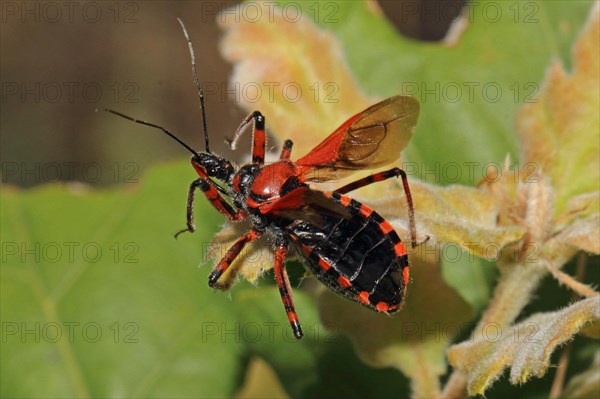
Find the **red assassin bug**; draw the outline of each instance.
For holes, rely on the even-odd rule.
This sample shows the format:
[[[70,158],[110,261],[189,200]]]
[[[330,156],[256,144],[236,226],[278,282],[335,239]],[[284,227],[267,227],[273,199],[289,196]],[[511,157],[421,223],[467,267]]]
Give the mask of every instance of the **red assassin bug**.
[[[303,256],[312,274],[330,289],[377,312],[389,314],[399,311],[409,280],[409,265],[405,247],[391,225],[371,208],[344,195],[361,187],[393,177],[401,177],[407,201],[412,247],[416,246],[414,211],[406,173],[397,167],[362,178],[331,192],[323,192],[311,188],[307,183],[329,180],[343,172],[382,166],[396,160],[401,150],[403,134],[414,130],[420,106],[413,97],[399,96],[388,98],[351,117],[309,153],[295,161],[290,160],[292,141],[285,140],[278,162],[265,165],[265,117],[257,110],[243,120],[230,143],[232,149],[249,124],[253,122],[252,162],[236,168],[231,162],[211,152],[209,146],[203,92],[197,77],[194,51],[185,25],[179,20],[190,49],[193,77],[199,93],[206,152],[197,152],[163,127],[133,118],[113,110],[104,110],[134,122],[160,129],[193,153],[191,163],[200,177],[189,186],[187,205],[187,227],[176,234],[195,231],[193,208],[196,189],[200,189],[213,206],[230,220],[236,222],[250,217],[253,228],[236,241],[209,275],[209,287],[226,289],[229,285],[220,284],[219,279],[246,245],[264,234],[271,236],[275,251],[274,272],[286,313],[295,336],[300,339],[303,334],[294,306],[284,260],[291,244]]]

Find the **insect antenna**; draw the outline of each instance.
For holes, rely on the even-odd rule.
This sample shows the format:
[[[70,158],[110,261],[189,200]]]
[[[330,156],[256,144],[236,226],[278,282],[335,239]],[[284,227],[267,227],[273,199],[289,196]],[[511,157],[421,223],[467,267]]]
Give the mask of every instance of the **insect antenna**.
[[[169,136],[175,140],[189,151],[196,156],[200,155],[192,148],[166,129],[161,126],[145,121],[136,119],[132,117],[117,111],[110,109],[103,108],[101,109],[96,109],[96,111],[102,111],[110,113],[131,121],[136,123],[155,128],[159,129]]]
[[[196,62],[195,58],[195,54],[191,40],[187,30],[184,24],[180,18],[177,19],[181,26],[186,39],[187,40],[191,59],[193,78],[198,91],[200,102],[200,106],[202,117],[202,122],[205,141],[205,149],[207,153],[210,153],[209,146],[209,141],[207,129],[206,115],[204,99],[204,93],[197,75]]]

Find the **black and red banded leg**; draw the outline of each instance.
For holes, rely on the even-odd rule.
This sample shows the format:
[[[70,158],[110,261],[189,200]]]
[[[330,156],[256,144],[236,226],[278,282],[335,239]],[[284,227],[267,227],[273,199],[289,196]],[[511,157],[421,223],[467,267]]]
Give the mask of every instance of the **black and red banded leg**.
[[[232,245],[224,256],[211,272],[209,276],[208,283],[211,288],[228,288],[226,287],[220,286],[216,283],[222,275],[228,270],[234,260],[241,252],[247,243],[251,242],[261,236],[260,232],[253,229],[240,238]]]
[[[292,146],[293,148],[293,143],[290,139],[286,140],[285,141],[282,148],[280,156],[280,160],[289,160],[291,154]]]
[[[264,164],[266,144],[265,119],[263,115],[258,111],[254,111],[244,119],[236,131],[233,138],[230,142],[231,149],[235,149],[238,140],[248,124],[254,119],[252,158],[252,162],[256,164],[262,165]]]
[[[284,261],[288,248],[287,242],[286,244],[277,245],[275,256],[274,271],[276,279],[280,292],[284,307],[290,324],[295,337],[299,339],[303,337],[303,333],[301,327],[294,305],[288,276],[284,265]]]
[[[380,182],[393,177],[398,177],[404,175],[403,179],[407,176],[401,169],[397,168],[392,168],[392,169],[373,174],[360,179],[350,183],[334,191],[341,194],[345,194],[351,191],[358,189],[376,182]]]
[[[392,169],[374,174],[360,179],[335,190],[338,194],[344,194],[371,184],[385,180],[394,177],[401,177],[408,207],[409,227],[411,238],[411,245],[414,249],[417,245],[416,234],[416,226],[414,214],[414,208],[411,194],[406,173],[401,168],[392,168]]]
[[[187,208],[187,228],[181,230],[175,234],[175,238],[185,232],[194,232],[196,229],[194,223],[193,209],[196,189],[200,188],[206,197],[210,202],[218,211],[226,216],[230,221],[238,221],[244,218],[245,216],[244,212],[240,210],[234,210],[230,204],[223,198],[213,184],[209,183],[209,179],[199,178],[191,183],[188,191]]]

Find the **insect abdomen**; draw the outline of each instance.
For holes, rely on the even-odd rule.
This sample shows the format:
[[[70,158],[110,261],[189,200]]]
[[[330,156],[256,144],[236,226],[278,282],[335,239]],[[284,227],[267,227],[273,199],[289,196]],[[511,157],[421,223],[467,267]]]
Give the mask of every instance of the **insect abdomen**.
[[[408,281],[408,260],[405,247],[390,224],[372,209],[352,199],[334,192],[325,195],[348,209],[351,218],[328,215],[324,216],[322,225],[318,226],[305,222],[290,226],[289,230],[294,241],[307,259],[311,270],[318,279],[334,291],[348,298],[359,302],[373,310],[386,313],[392,313],[398,310],[405,294]]]

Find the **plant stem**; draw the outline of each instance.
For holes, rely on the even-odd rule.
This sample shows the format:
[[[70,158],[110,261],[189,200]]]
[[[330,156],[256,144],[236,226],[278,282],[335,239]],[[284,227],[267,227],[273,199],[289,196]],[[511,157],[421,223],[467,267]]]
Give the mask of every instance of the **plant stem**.
[[[557,399],[563,391],[565,379],[571,353],[572,347],[571,343],[568,343],[561,354],[556,372],[549,395],[549,399]],[[575,280],[579,282],[584,280],[585,272],[587,257],[585,253],[581,252],[577,259],[577,266]],[[578,298],[577,291],[572,294],[574,299]],[[580,292],[578,296],[583,296]]]
[[[471,335],[471,339],[475,339],[489,324],[493,323],[502,328],[506,327],[513,323],[524,307],[528,304],[531,294],[537,287],[541,279],[548,271],[540,261],[535,263],[519,263],[501,266],[501,277],[489,306]],[[459,398],[466,397],[467,380],[464,374],[458,370],[454,370],[442,392],[442,398]]]
[[[508,265],[501,268],[502,274],[499,282],[494,292],[494,296],[473,333],[473,337],[476,337],[488,324],[493,323],[498,324],[501,328],[511,325],[518,316],[522,310],[529,302],[531,294],[537,287],[542,277],[548,272],[542,263],[533,263],[529,264],[517,263],[518,264]]]
[[[415,358],[419,365],[419,372],[411,375],[411,397],[416,398],[440,398],[441,393],[440,388],[439,376],[427,362],[420,345],[413,345],[413,351]]]
[[[445,399],[461,399],[466,397],[466,392],[467,380],[464,374],[458,370],[454,370],[451,375],[444,388],[442,392],[441,397]]]

